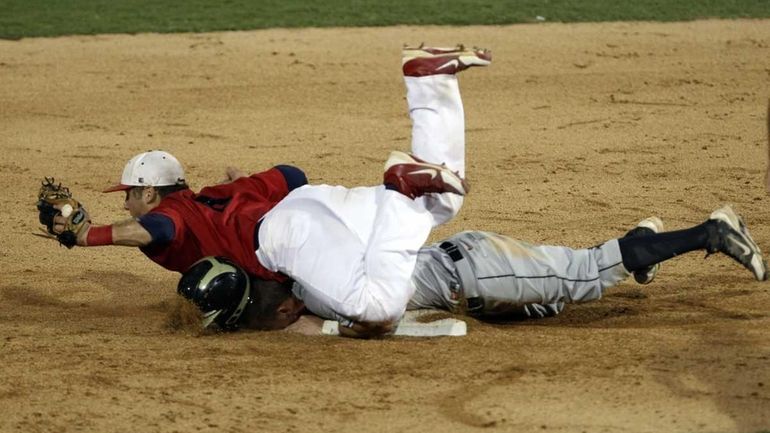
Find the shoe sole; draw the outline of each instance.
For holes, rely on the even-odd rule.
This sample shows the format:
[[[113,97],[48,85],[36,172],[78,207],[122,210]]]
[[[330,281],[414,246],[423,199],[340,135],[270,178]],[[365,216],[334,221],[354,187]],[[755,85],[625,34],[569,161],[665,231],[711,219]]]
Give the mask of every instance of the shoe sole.
[[[748,247],[749,251],[752,255],[750,263],[750,269],[758,281],[763,281],[767,279],[767,264],[763,257],[760,249],[751,236],[741,218],[734,211],[731,206],[727,205],[712,212],[709,219],[721,221],[727,224]]]
[[[643,272],[636,272],[633,274],[636,282],[644,285],[649,284],[653,281],[660,269],[660,263],[657,263]],[[657,234],[664,231],[664,225],[662,220],[656,216],[651,216],[639,222],[636,227],[646,228]]]
[[[456,58],[461,63],[466,66],[488,66],[492,61],[482,57],[477,53],[473,51],[467,51],[451,52],[439,54],[435,54],[419,50],[421,51],[404,51],[402,54],[402,66],[408,62],[416,59],[433,58]]]
[[[457,61],[456,70],[451,73],[455,73],[473,66],[488,66],[491,62],[491,53],[489,50],[476,48],[468,50],[461,45],[454,48],[419,47],[417,48],[404,48],[402,52],[402,67],[412,60],[419,59],[438,59],[445,58],[450,59],[446,66],[450,64],[455,58]],[[438,66],[437,70],[441,68],[443,66]],[[458,65],[462,64],[462,68]]]

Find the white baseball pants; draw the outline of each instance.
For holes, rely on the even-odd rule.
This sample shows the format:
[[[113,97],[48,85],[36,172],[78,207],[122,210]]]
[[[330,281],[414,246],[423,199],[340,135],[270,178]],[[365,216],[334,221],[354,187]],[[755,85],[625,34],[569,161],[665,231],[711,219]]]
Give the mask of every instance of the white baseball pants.
[[[445,74],[422,77],[404,77],[407,90],[407,101],[412,124],[412,153],[425,161],[438,164],[444,164],[464,178],[465,174],[465,135],[464,112],[457,77]],[[448,194],[431,194],[418,198],[434,216],[434,225],[440,225],[452,219],[459,211],[463,203],[463,196]]]

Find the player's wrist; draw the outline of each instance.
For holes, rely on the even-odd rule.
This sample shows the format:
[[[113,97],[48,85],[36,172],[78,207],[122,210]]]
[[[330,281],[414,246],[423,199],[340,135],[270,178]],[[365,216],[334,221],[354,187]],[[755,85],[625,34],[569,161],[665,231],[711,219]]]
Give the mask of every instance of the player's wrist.
[[[89,226],[85,234],[85,241],[82,245],[79,241],[80,246],[92,246],[113,245],[113,240],[112,225],[107,225],[103,226]]]

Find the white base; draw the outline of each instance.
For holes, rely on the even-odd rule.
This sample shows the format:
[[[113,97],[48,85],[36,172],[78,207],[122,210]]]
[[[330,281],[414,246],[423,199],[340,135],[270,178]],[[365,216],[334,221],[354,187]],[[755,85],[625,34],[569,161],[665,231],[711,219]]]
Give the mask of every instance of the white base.
[[[417,310],[413,311],[407,311],[404,316],[399,322],[394,335],[401,336],[424,337],[449,336],[465,336],[467,333],[467,326],[464,321],[452,318],[441,319],[425,323],[418,322],[417,319],[426,314],[436,313],[436,310]],[[325,335],[339,335],[338,321],[326,320],[323,324],[321,333]]]

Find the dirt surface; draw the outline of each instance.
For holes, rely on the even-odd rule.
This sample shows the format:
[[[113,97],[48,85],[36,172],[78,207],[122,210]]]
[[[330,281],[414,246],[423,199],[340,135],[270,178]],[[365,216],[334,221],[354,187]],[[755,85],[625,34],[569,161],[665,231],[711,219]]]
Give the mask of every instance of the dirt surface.
[[[534,242],[586,247],[620,235],[645,216],[659,214],[672,230],[698,223],[725,201],[737,206],[761,247],[770,249],[770,207],[762,186],[767,144],[765,118],[770,80],[770,20],[676,23],[550,24],[497,27],[286,30],[205,34],[76,37],[0,42],[0,185],[4,193],[0,295],[0,432],[227,432],[540,431],[575,432],[752,432],[770,429],[770,288],[724,256],[687,255],[666,263],[654,284],[642,287],[630,281],[608,291],[602,301],[570,307],[560,318],[490,325],[470,320],[468,337],[363,341],[269,333],[199,336],[171,331],[166,324],[178,276],[154,265],[136,250],[116,247],[68,250],[30,234],[38,229],[33,202],[41,176],[53,175],[71,186],[99,223],[125,218],[121,194],[103,195],[98,191],[117,180],[128,157],[153,147],[167,149],[183,161],[194,189],[221,180],[227,163],[254,170],[288,162],[305,168],[312,182],[377,184],[389,149],[409,149],[410,128],[400,73],[399,50],[403,41],[448,44],[463,41],[493,48],[494,65],[461,76],[467,121],[468,174],[474,188],[459,218],[433,235],[434,240],[462,229],[493,230]]]

